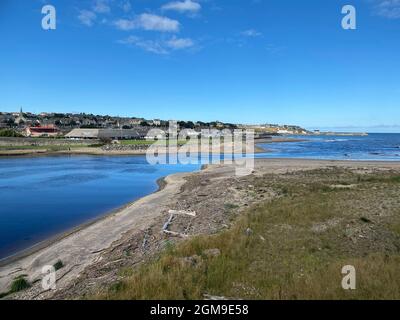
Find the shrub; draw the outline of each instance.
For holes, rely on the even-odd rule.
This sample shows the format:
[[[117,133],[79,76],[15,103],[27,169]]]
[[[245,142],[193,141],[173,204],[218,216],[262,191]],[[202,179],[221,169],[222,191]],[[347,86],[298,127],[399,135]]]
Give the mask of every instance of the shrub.
[[[14,293],[19,291],[24,290],[30,287],[30,285],[28,281],[24,278],[23,277],[19,277],[15,279],[14,280],[11,285],[10,292],[10,293]]]
[[[64,267],[64,265],[62,261],[60,260],[58,260],[53,266],[56,271]]]
[[[1,129],[0,132],[0,137],[24,137],[20,133],[12,129]]]

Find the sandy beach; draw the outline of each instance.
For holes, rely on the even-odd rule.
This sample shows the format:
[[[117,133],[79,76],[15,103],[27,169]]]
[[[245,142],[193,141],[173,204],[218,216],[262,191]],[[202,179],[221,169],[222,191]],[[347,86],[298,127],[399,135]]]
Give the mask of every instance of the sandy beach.
[[[117,271],[124,267],[137,265],[161,251],[169,240],[180,241],[188,236],[203,234],[212,234],[229,227],[233,217],[223,213],[227,203],[234,203],[238,209],[234,216],[256,203],[277,196],[273,193],[247,192],[252,188],[253,180],[262,178],[266,175],[275,175],[331,168],[342,168],[355,171],[361,174],[372,172],[400,171],[400,162],[335,161],[284,159],[258,159],[255,164],[255,170],[252,175],[244,177],[235,177],[235,167],[223,165],[212,165],[199,172],[172,175],[165,178],[165,187],[155,193],[145,197],[102,219],[64,235],[15,259],[2,262],[0,266],[0,292],[6,292],[13,280],[20,275],[25,275],[32,285],[30,289],[5,297],[17,299],[54,299],[77,298],[102,286],[106,286],[121,278]],[[41,287],[41,268],[46,265],[52,265],[59,260],[63,261],[64,267],[57,271],[57,290],[44,292]],[[171,229],[175,235],[164,233],[162,229],[169,216],[169,210],[190,210],[196,212],[196,217],[180,217],[175,219]]]

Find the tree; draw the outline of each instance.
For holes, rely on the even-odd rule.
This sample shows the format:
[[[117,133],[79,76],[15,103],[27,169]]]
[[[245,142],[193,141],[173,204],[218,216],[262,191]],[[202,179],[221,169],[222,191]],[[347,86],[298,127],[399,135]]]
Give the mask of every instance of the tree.
[[[23,135],[16,131],[11,129],[3,129],[1,130],[0,131],[0,137],[23,137]]]

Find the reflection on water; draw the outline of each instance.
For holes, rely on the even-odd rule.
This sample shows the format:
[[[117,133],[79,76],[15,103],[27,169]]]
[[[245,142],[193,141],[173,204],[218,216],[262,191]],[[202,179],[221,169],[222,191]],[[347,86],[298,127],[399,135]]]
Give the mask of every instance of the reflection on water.
[[[123,156],[119,157],[97,156],[57,156],[53,157],[11,158],[0,158],[0,259],[30,246],[58,233],[72,228],[80,224],[101,216],[114,209],[157,190],[157,179],[173,173],[191,171],[200,169],[198,165],[163,165],[149,166],[144,156]]]

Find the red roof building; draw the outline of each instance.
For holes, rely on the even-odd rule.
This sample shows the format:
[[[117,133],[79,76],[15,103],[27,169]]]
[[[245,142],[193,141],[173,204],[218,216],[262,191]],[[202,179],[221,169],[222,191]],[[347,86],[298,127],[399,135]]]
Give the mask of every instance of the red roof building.
[[[25,130],[26,132],[26,136],[31,137],[46,137],[55,136],[59,135],[60,131],[57,127],[51,125],[49,126],[27,127]]]

